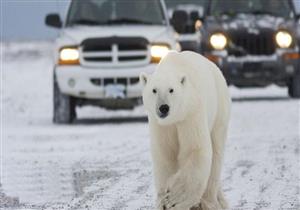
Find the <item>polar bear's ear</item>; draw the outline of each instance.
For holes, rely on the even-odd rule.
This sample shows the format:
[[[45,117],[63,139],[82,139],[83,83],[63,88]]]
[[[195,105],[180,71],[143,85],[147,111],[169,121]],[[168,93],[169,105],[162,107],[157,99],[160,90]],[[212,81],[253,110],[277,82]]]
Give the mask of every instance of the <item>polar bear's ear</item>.
[[[186,76],[182,76],[180,80],[181,84],[184,85],[185,85],[186,81]]]
[[[141,72],[139,78],[140,82],[145,86],[147,83],[149,75],[147,73],[143,72]]]

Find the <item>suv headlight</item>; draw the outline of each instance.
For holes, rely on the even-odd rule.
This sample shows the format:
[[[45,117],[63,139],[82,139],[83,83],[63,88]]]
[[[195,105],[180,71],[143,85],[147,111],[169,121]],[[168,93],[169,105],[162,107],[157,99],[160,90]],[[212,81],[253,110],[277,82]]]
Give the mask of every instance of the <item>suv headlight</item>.
[[[217,50],[223,50],[226,46],[228,41],[227,40],[226,36],[224,34],[220,33],[215,33],[211,35],[209,40],[212,47]]]
[[[158,63],[161,59],[167,55],[170,50],[170,49],[169,45],[165,44],[152,44],[150,49],[151,57],[151,62],[154,63]]]
[[[61,65],[72,65],[79,64],[79,51],[77,47],[63,47],[59,52],[59,62],[57,62]]]
[[[289,48],[291,45],[293,41],[292,35],[289,32],[285,31],[278,31],[275,36],[276,40],[277,43],[280,48]]]

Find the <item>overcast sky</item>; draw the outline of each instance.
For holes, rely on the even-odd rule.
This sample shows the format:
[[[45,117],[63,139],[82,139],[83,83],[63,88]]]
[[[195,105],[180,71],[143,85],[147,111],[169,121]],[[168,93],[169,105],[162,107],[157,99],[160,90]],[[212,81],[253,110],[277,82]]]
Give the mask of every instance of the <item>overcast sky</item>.
[[[53,12],[59,12],[63,17],[66,10],[69,0],[0,0],[1,4],[1,8],[2,14],[0,15],[0,19],[2,27],[2,35],[3,40],[9,40],[16,39],[20,40],[35,39],[52,39],[56,37],[58,30],[51,28],[45,26],[44,22],[45,14]],[[300,0],[295,0],[298,8],[300,12]]]
[[[1,2],[2,11],[1,20],[3,33],[2,34],[4,40],[17,39],[25,40],[28,39],[52,39],[56,37],[58,30],[51,28],[45,26],[44,21],[46,14],[53,12],[55,13],[59,12],[63,16],[66,9],[69,1],[65,0],[0,0]]]

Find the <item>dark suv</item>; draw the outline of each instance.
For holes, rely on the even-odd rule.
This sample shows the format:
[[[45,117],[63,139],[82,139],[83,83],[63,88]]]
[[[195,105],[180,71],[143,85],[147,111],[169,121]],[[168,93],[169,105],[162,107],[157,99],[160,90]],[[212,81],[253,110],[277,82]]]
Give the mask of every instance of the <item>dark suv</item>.
[[[210,0],[204,19],[204,23],[202,29],[202,36],[201,49],[203,54],[208,58],[216,63],[222,70],[229,84],[239,87],[262,87],[271,84],[276,84],[280,86],[288,86],[288,91],[290,96],[296,98],[300,98],[300,71],[299,62],[300,58],[299,51],[299,40],[297,40],[297,21],[299,17],[296,14],[292,1],[286,0]]]

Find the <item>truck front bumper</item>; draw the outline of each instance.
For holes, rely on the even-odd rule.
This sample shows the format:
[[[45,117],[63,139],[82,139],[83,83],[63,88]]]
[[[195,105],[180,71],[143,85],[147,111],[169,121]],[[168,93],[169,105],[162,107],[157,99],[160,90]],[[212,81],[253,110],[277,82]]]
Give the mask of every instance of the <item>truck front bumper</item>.
[[[299,58],[295,58],[292,56],[286,56],[289,55],[296,55],[298,54],[293,52],[278,53],[268,56],[245,56],[241,57],[218,55],[210,55],[212,59],[221,69],[228,83],[239,86],[263,86],[275,83],[282,85],[285,85],[289,80],[299,69]]]
[[[73,96],[78,98],[89,99],[103,99],[107,98],[106,91],[106,86],[111,85],[120,85],[124,86],[124,99],[131,99],[141,97],[142,89],[141,85],[139,82],[139,74],[142,72],[152,73],[154,71],[156,64],[150,64],[146,66],[127,68],[103,68],[99,69],[95,68],[89,68],[78,65],[79,66],[66,66],[55,66],[55,77],[58,83],[59,88],[62,93]]]

